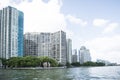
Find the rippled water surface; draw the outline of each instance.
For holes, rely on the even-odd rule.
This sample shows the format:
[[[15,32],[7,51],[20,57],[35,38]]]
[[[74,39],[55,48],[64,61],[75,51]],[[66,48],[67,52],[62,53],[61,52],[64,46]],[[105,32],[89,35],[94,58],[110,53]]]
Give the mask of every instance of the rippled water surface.
[[[0,69],[0,80],[120,80],[120,66],[115,66],[117,67],[110,66],[112,67],[85,67],[73,68],[63,69],[59,69],[43,70],[4,70]]]

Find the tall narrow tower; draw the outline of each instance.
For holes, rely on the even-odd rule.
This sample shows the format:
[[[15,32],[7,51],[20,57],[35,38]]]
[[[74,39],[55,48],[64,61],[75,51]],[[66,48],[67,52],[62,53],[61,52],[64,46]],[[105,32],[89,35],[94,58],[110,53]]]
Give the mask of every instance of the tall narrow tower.
[[[9,6],[5,8],[3,8],[0,12],[0,57],[3,58],[9,59],[11,57],[16,57],[23,54],[23,52],[21,51],[23,47],[24,46],[20,45],[20,39],[22,42],[23,38],[22,39],[23,35],[23,21],[22,23],[23,19],[23,14],[21,11],[19,11],[15,8]],[[20,19],[21,17],[22,19]],[[21,39],[20,37],[21,35]]]
[[[67,39],[67,62],[72,63],[72,40],[71,39]]]
[[[66,64],[66,59],[67,61],[66,57],[67,59],[67,54],[66,41],[66,33],[63,31],[60,31],[53,33],[51,39],[52,37],[51,41],[52,39],[51,43],[52,41],[52,55],[54,59],[55,59],[60,63],[64,65]]]

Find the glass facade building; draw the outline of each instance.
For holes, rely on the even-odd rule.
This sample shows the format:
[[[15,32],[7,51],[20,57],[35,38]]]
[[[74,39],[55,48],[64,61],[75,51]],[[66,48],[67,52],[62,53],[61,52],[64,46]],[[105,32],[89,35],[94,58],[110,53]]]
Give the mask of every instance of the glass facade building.
[[[20,39],[19,35],[21,35],[21,37],[23,37],[23,33],[22,33],[23,31],[23,22],[21,20],[19,14],[20,16],[21,11],[20,11],[15,8],[9,6],[4,8],[0,11],[0,57],[3,58],[9,59],[11,57],[16,57],[22,54],[24,53],[19,53],[19,55],[18,54],[18,49],[22,50],[18,47],[21,45],[17,44],[20,42],[18,42]],[[22,27],[21,31],[19,31],[20,27]],[[20,47],[23,48],[23,46]],[[22,15],[21,17],[23,17]],[[21,34],[19,34],[20,32]],[[20,22],[22,23],[19,23]]]
[[[24,16],[23,12],[19,11],[18,20],[18,56],[21,57],[23,56],[23,45],[24,47],[23,43],[24,45],[23,38],[23,28],[24,20]]]
[[[72,40],[71,39],[67,39],[67,62],[72,63]]]

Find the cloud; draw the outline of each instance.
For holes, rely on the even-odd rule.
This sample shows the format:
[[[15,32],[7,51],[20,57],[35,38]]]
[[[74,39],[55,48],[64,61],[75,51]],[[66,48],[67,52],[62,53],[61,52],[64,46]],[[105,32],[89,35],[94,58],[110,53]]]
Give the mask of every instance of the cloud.
[[[62,0],[4,0],[6,1],[0,0],[0,6],[2,3],[2,7],[1,5],[0,8],[1,8],[5,7],[9,5],[15,7],[19,10],[23,11],[24,13],[24,33],[29,32],[55,32],[61,30],[65,31],[67,36],[67,38],[72,38],[73,34],[74,34],[73,31],[72,31],[68,29],[67,28],[67,24],[66,19],[64,14],[60,12],[60,10],[62,6]]]
[[[19,4],[25,0],[10,0],[8,1],[12,4]],[[28,0],[26,0],[26,1],[27,1]]]
[[[72,23],[81,25],[82,26],[86,26],[87,25],[87,21],[83,21],[82,19],[78,18],[75,17],[71,15],[67,15],[66,18],[66,19]]]
[[[102,33],[105,34],[106,33],[110,33],[114,31],[119,25],[117,22],[113,22],[109,20],[101,19],[94,19],[93,22],[93,26],[95,26],[103,28],[103,29]]]
[[[119,25],[118,23],[111,23],[109,24],[108,25],[104,30],[103,33],[113,32]]]
[[[5,1],[1,0],[0,1],[0,9],[2,9],[2,8],[7,6],[8,4],[9,6],[9,0],[3,0]]]
[[[42,0],[32,0],[34,1],[30,0],[8,0],[2,1],[0,0],[0,2],[2,5],[2,7],[1,8],[5,6],[11,5],[11,6],[15,7],[19,10],[23,11],[24,13],[24,32],[53,32],[57,31],[62,30],[69,32],[72,32],[68,30],[66,26],[67,26],[66,20],[64,14],[61,13],[60,10],[62,6],[62,1],[60,0],[49,0],[47,3]]]
[[[67,34],[67,38],[71,38],[73,35],[74,34],[73,31],[67,29],[67,24],[66,19],[64,15],[64,14],[61,13],[60,10],[62,6],[62,0],[8,0],[4,1],[0,1],[5,4],[3,5],[6,6],[10,5],[17,8],[19,10],[23,11],[24,13],[24,33],[29,32],[55,32],[61,30],[65,31]]]
[[[120,58],[119,60],[120,56],[120,42],[119,44],[120,39],[120,35],[115,35],[117,36],[108,37],[104,37],[96,38],[92,40],[86,42],[85,44],[89,49],[90,47],[90,49],[92,56],[92,58],[93,56],[95,61],[95,57],[97,59],[102,59],[106,60],[106,59],[112,62],[116,62],[120,63]]]
[[[104,26],[109,22],[109,20],[101,19],[94,19],[93,22],[93,26],[103,27]]]

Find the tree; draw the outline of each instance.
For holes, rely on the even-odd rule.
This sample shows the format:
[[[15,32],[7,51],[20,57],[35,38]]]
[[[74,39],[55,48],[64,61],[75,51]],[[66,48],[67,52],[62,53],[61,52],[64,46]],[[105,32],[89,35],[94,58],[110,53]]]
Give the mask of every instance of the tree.
[[[71,65],[68,61],[66,64],[67,68],[71,67]]]
[[[50,63],[51,67],[55,67],[59,65],[58,64],[56,60],[52,58],[46,57],[35,57],[31,56],[27,56],[25,57],[13,57],[7,60],[7,61],[3,59],[3,64],[6,65],[11,68],[16,67],[32,67],[43,66],[43,63],[46,62]]]
[[[3,58],[0,58],[0,60],[2,61],[2,65],[5,69],[7,65],[7,59]]]
[[[105,64],[103,63],[91,62],[89,61],[84,63],[83,62],[82,66],[105,66]]]
[[[81,66],[79,62],[73,62],[75,63],[71,63],[71,65],[77,67]]]
[[[39,57],[41,61],[41,65],[42,67],[44,62],[49,62],[52,68],[53,67],[57,67],[58,66],[58,62],[54,59],[46,56],[44,57]]]
[[[11,68],[15,67],[19,67],[19,62],[21,58],[22,57],[13,57],[9,59],[8,60],[7,64],[9,68],[10,66]]]
[[[100,63],[96,62],[97,66],[105,66],[105,63],[99,62]]]

